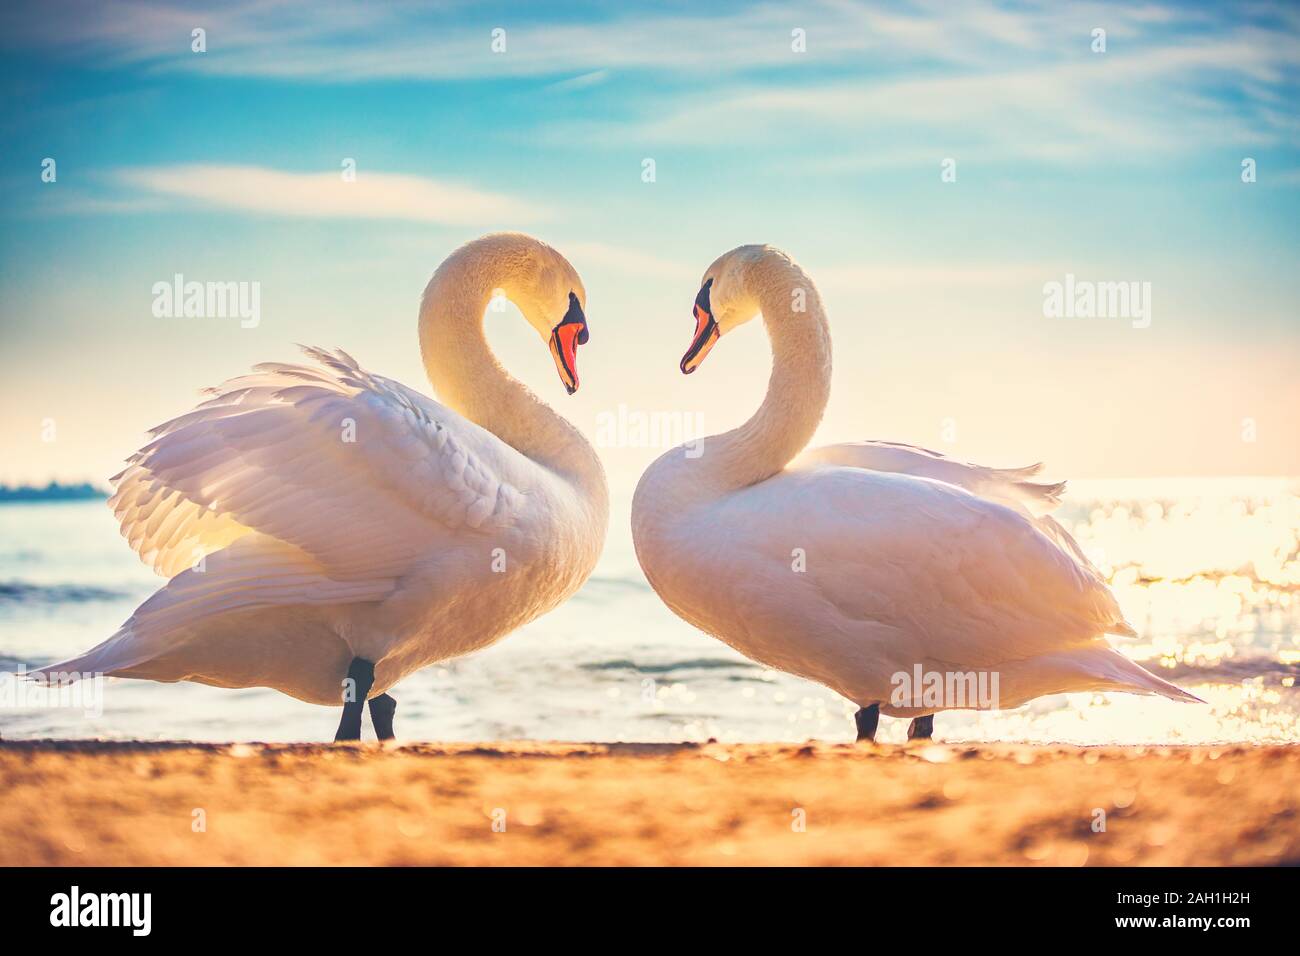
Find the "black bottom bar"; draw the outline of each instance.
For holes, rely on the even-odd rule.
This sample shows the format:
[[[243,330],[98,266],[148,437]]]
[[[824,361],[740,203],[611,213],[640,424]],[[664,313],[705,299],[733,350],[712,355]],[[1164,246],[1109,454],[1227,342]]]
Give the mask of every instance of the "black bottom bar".
[[[337,945],[349,939],[404,938],[423,931],[442,933],[452,923],[468,945],[479,931],[496,946],[510,929],[535,938],[560,934],[615,940],[672,927],[690,937],[703,919],[734,941],[752,935],[761,940],[775,925],[819,939],[827,928],[859,935],[876,929],[927,946],[935,942],[1028,939],[1041,931],[1063,940],[1136,937],[1183,939],[1192,934],[1227,942],[1254,930],[1280,931],[1294,923],[1294,871],[1253,869],[978,869],[765,870],[755,869],[599,870],[123,869],[2,869],[6,941],[18,942],[27,937],[133,937],[147,926],[149,938],[215,944],[288,939]],[[71,926],[75,885],[78,923],[116,920],[117,926]]]

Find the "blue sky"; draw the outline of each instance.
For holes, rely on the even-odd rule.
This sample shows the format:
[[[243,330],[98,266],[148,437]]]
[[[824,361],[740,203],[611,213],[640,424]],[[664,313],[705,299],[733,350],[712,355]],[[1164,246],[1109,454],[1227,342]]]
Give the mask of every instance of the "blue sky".
[[[773,242],[799,258],[824,293],[835,337],[836,381],[824,439],[892,438],[1007,465],[1043,459],[1061,476],[1300,474],[1300,275],[1300,13],[1290,5],[941,4],[397,4],[261,2],[224,4],[56,3],[7,6],[0,15],[4,109],[0,129],[0,356],[0,480],[105,479],[152,425],[192,405],[196,391],[260,361],[291,358],[293,341],[345,347],[374,370],[423,386],[414,326],[418,297],[437,262],[460,242],[491,229],[523,229],[551,241],[575,263],[588,287],[592,342],[581,354],[583,391],[566,400],[533,333],[495,318],[489,331],[507,366],[592,434],[598,413],[617,407],[701,412],[708,432],[737,424],[759,400],[767,378],[767,349],[757,325],[723,343],[690,381],[676,373],[700,272],[721,252],[743,242]],[[261,282],[264,320],[256,330],[217,320],[157,320],[150,311],[152,285],[179,272],[192,279]],[[1044,318],[1042,285],[1068,273],[1101,281],[1151,282],[1152,324]],[[630,482],[659,449],[607,449],[614,482]],[[43,158],[57,160],[57,183],[40,181]],[[1241,182],[1242,158],[1256,160],[1258,182]],[[193,28],[206,29],[207,53],[191,52]],[[957,182],[941,182],[943,159],[956,159]],[[357,182],[338,176],[344,158],[356,160]],[[1106,30],[1106,52],[1092,51],[1094,28]],[[506,52],[490,49],[496,28],[505,30]],[[644,159],[655,160],[656,181],[642,182]]]

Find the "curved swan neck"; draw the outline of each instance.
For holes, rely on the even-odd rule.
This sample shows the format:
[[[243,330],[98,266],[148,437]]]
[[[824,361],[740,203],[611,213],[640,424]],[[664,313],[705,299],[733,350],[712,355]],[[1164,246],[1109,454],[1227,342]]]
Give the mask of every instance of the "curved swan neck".
[[[521,247],[532,240],[525,236],[501,235],[469,243],[449,256],[433,275],[423,295],[419,321],[419,338],[425,370],[436,395],[444,404],[489,431],[527,457],[571,481],[590,493],[604,495],[603,469],[593,449],[579,431],[504,369],[487,343],[483,318],[494,292],[499,289],[516,302],[518,293],[532,291],[520,287],[519,267]]]
[[[802,268],[782,253],[768,249],[746,271],[747,291],[757,302],[772,346],[773,365],[766,396],[756,413],[741,427],[704,441],[702,457],[722,485],[733,490],[759,482],[782,470],[811,440],[821,420],[829,398],[831,375],[831,342],[825,314],[815,285]]]

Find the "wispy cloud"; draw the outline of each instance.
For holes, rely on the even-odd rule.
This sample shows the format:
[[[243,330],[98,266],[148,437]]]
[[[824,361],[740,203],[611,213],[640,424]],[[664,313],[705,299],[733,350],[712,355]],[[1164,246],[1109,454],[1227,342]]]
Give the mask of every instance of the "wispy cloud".
[[[1159,154],[1191,146],[1300,144],[1300,123],[1277,104],[1296,94],[1300,47],[1292,34],[1249,28],[1231,29],[1207,39],[1159,39],[1092,55],[1082,29],[1069,56],[1044,56],[1041,45],[1017,59],[948,69],[818,80],[743,82],[707,95],[683,94],[666,111],[661,103],[623,121],[552,126],[545,135],[559,141],[667,143],[722,142],[732,146],[770,144],[778,148],[815,138],[822,146],[812,164],[823,171],[936,161],[938,156],[1024,157],[1066,162],[1129,149]]]
[[[460,79],[497,76],[560,76],[610,67],[660,70],[688,65],[707,72],[792,62],[790,32],[804,20],[826,56],[844,55],[877,42],[866,29],[870,16],[859,6],[828,0],[812,3],[797,16],[781,5],[732,3],[729,9],[704,14],[592,7],[569,19],[527,3],[485,14],[472,3],[446,3],[443,16],[432,16],[425,5],[409,3],[374,4],[353,0],[241,0],[203,11],[181,11],[162,0],[76,0],[47,17],[9,10],[0,16],[11,44],[72,51],[102,65],[147,63],[157,69],[337,82],[364,79]],[[207,30],[207,53],[190,51],[190,29],[197,27]],[[504,52],[493,52],[492,30],[504,30]]]
[[[420,3],[373,4],[357,0],[240,0],[203,10],[182,10],[164,0],[70,0],[45,15],[9,7],[0,17],[10,46],[63,50],[96,65],[145,64],[155,69],[338,82],[368,79],[463,79],[487,77],[591,75],[605,69],[662,72],[689,69],[692,76],[782,68],[797,72],[835,64],[887,66],[904,62],[933,65],[991,64],[1008,51],[1064,51],[1086,40],[1089,28],[1102,23],[1115,38],[1131,37],[1154,24],[1198,19],[1198,13],[1182,13],[1159,5],[1133,6],[1098,2],[1073,5],[1027,2],[1008,8],[979,0],[958,5],[931,0],[900,0],[885,4],[821,0],[800,4],[720,2],[706,12],[593,5],[564,16],[527,2],[493,9],[490,15],[469,0],[442,3],[439,16]],[[190,30],[198,26],[207,30],[207,52],[198,55],[190,50]],[[503,51],[493,52],[492,30],[505,30]],[[794,30],[802,31],[806,50],[796,53],[791,41]]]
[[[589,72],[549,84],[545,89],[552,92],[566,92],[583,89],[601,84],[607,80],[610,74],[608,70],[602,69]]]
[[[1000,159],[1017,156],[1069,163],[1124,149],[1160,153],[1190,145],[1300,144],[1300,126],[1286,106],[1298,93],[1300,16],[1283,4],[1255,3],[1227,11],[1159,3],[1136,5],[1091,0],[1066,6],[1042,0],[1002,4],[981,0],[955,5],[937,0],[897,0],[885,3],[814,0],[797,6],[722,1],[706,11],[588,6],[559,16],[530,4],[494,8],[490,15],[468,2],[446,2],[435,17],[420,3],[371,4],[356,0],[239,0],[204,11],[181,10],[163,0],[73,0],[52,12],[0,10],[2,45],[76,58],[81,66],[337,84],[380,80],[467,81],[500,78],[540,77],[545,93],[570,93],[618,82],[620,97],[601,118],[510,127],[517,139],[554,145],[698,142],[703,130],[715,144],[774,144],[802,136],[816,137],[824,169],[910,163],[941,148]],[[190,29],[207,30],[207,53],[190,51]],[[1092,30],[1106,30],[1107,52],[1092,52]],[[504,52],[493,52],[494,29],[504,30]],[[688,81],[708,76],[707,94]],[[800,30],[803,53],[791,43]]]
[[[120,169],[112,177],[117,183],[146,193],[190,201],[204,206],[273,215],[306,218],[397,219],[457,225],[477,225],[487,222],[533,222],[550,217],[544,206],[502,194],[483,191],[466,185],[401,174],[358,171],[355,181],[345,181],[339,173],[301,173],[251,166],[195,164]]]

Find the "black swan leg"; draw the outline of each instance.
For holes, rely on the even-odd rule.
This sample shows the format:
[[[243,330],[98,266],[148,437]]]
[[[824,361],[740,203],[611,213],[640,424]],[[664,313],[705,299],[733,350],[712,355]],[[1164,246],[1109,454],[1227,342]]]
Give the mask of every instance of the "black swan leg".
[[[359,658],[354,658],[350,664],[342,692],[343,714],[335,737],[335,741],[357,740],[361,738],[362,715],[367,695],[374,681],[374,666],[372,662]]]
[[[369,702],[369,708],[374,729],[378,740],[390,740],[394,738],[393,720],[397,704],[394,698],[385,693],[372,698]]]
[[[855,720],[857,731],[856,741],[863,741],[874,742],[874,737],[877,730],[880,713],[878,704],[874,704],[860,709],[855,713]]]
[[[931,739],[933,736],[933,730],[934,714],[913,719],[909,725],[907,736],[908,740],[917,739]]]

